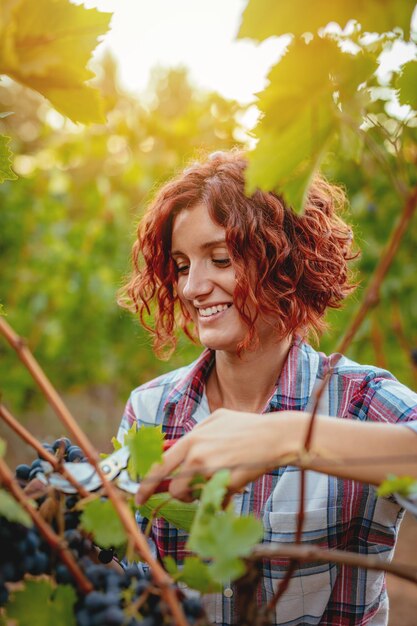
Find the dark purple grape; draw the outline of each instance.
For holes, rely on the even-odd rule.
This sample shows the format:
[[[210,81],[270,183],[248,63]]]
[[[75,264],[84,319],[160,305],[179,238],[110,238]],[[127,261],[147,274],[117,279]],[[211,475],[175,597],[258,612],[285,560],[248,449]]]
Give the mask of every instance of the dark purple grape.
[[[54,454],[55,451],[52,445],[48,443],[45,442],[41,444],[44,449],[52,454]],[[39,458],[44,458],[42,455],[38,454]]]
[[[205,613],[200,599],[196,597],[190,597],[184,599],[183,604],[183,609],[185,613],[186,617],[197,618],[201,617]]]
[[[122,609],[115,605],[106,608],[103,614],[103,618],[102,624],[106,624],[106,626],[122,626],[125,621],[125,615]]]
[[[16,467],[15,472],[16,477],[21,480],[28,481],[31,468],[29,465],[25,464],[21,464]]]
[[[101,563],[106,564],[110,563],[113,559],[114,553],[114,549],[112,548],[108,548],[110,549],[102,549],[98,554],[98,558]]]
[[[66,453],[68,449],[72,444],[71,441],[66,437],[62,437],[58,439],[52,444],[52,447],[55,452],[56,451],[61,448],[63,448]]]
[[[85,456],[83,452],[79,447],[74,445],[69,447],[66,452],[67,456],[67,460],[70,462],[74,462],[81,461],[85,459]]]

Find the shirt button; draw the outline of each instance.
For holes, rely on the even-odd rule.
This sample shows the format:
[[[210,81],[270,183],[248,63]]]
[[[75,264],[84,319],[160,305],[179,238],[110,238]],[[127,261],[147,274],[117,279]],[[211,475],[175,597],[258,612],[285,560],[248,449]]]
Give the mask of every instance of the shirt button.
[[[233,590],[229,587],[228,587],[224,589],[223,595],[227,598],[231,598],[233,595]]]

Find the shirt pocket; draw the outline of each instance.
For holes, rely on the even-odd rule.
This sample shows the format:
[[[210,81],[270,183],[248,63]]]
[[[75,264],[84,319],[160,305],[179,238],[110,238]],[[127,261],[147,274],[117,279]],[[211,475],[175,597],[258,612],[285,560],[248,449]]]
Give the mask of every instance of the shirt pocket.
[[[336,566],[326,562],[313,561],[301,563],[295,571],[285,592],[280,602],[280,620],[285,615],[283,622],[299,619],[303,615],[310,615],[313,619],[322,615],[328,603],[337,572]],[[338,507],[324,507],[315,509],[306,509],[301,540],[305,544],[313,544],[324,548],[328,547],[329,529],[337,523]],[[275,543],[293,545],[295,541],[298,512],[267,512],[264,517],[265,530],[264,543]],[[267,601],[271,598],[288,570],[289,561],[288,557],[276,557],[264,561],[264,589]],[[300,607],[304,608],[300,614]]]
[[[305,507],[301,541],[316,544],[322,547],[328,547],[328,542],[329,534],[333,532],[338,523],[338,519],[340,508],[335,506],[315,508]],[[298,516],[298,512],[289,512],[269,511],[264,516],[265,542],[295,543]]]

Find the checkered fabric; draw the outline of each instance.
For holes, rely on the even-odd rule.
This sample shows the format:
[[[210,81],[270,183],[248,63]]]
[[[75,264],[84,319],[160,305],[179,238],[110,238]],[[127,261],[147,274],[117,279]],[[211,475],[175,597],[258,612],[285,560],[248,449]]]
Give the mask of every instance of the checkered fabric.
[[[377,497],[374,487],[309,471],[306,476],[305,520],[302,541],[325,548],[347,550],[362,554],[375,554],[387,560],[391,559],[403,510],[394,499]],[[285,626],[385,626],[388,622],[388,605],[384,574],[336,564],[311,562],[299,565],[277,607],[274,624]],[[146,383],[133,391],[127,404],[118,435],[120,442],[133,422],[143,425],[161,425],[168,438],[179,438],[210,414],[204,385],[215,360],[215,354],[206,349],[196,362]],[[389,372],[369,366],[361,366],[342,356],[335,367],[321,402],[320,411],[339,419],[399,423],[405,423],[417,432],[417,395],[398,382]],[[252,513],[264,521],[264,542],[294,543],[299,493],[300,471],[292,466],[284,466],[264,475],[249,485],[243,494],[234,497],[236,510],[242,515]],[[273,394],[263,412],[276,412],[284,410],[308,410],[314,388],[327,372],[333,358],[318,352],[298,338],[294,342]],[[156,550],[161,557],[172,555],[180,565],[186,554],[186,533],[159,519],[153,523],[152,538]],[[208,595],[205,600],[210,619],[216,624],[230,625],[235,622],[236,590],[229,584],[222,593]],[[270,599],[288,567],[288,559],[277,559],[263,563],[263,577],[257,593],[260,604]]]

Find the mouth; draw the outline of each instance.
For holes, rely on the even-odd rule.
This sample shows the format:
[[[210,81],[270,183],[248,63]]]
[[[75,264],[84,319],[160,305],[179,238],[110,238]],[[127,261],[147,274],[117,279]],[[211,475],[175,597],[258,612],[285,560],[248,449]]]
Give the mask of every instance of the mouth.
[[[209,307],[203,308],[198,308],[198,314],[199,318],[202,318],[206,320],[215,318],[229,309],[233,305],[230,303],[228,304],[220,304]]]

